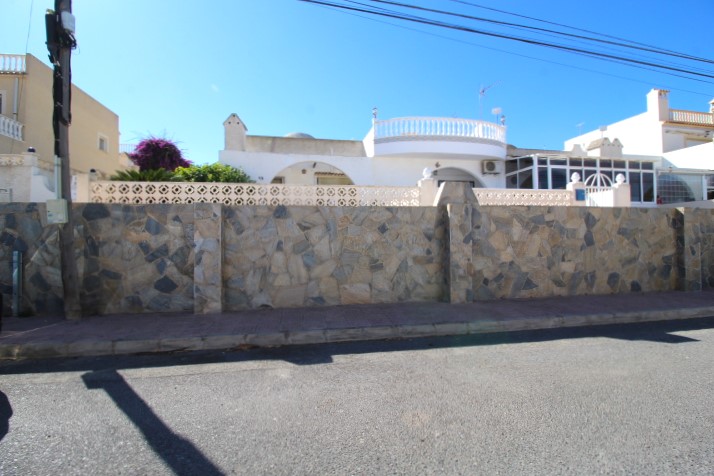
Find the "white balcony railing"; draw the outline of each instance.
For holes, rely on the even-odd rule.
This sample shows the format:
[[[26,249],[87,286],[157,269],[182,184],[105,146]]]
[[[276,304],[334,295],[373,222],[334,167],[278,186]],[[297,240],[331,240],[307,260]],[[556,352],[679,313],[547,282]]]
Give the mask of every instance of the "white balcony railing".
[[[4,136],[9,137],[15,140],[22,141],[23,128],[23,124],[13,119],[6,116],[0,115],[0,135]]]
[[[119,152],[128,154],[133,153],[136,148],[137,144],[120,144],[119,147]]]
[[[25,55],[0,54],[0,74],[5,73],[26,73],[26,59]]]
[[[408,117],[404,118],[397,118],[380,121],[376,121],[374,127],[374,140],[409,138],[452,138],[468,140],[491,140],[505,144],[506,140],[505,133],[505,126],[485,121],[465,119],[425,117]]]
[[[705,125],[714,126],[714,114],[710,113],[691,111],[670,109],[669,114],[669,121],[672,122],[683,123],[697,125]]]

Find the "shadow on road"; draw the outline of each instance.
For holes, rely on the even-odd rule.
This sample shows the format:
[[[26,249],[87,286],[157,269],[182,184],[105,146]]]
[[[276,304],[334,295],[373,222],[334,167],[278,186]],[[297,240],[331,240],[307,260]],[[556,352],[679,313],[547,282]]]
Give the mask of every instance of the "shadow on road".
[[[88,389],[103,389],[117,406],[143,434],[146,441],[157,455],[162,458],[176,475],[202,475],[211,476],[224,474],[189,441],[176,434],[162,421],[116,370],[105,370],[87,373],[81,376]]]
[[[533,342],[543,342],[567,339],[596,338],[607,338],[631,341],[648,341],[667,345],[697,342],[696,339],[675,334],[679,332],[703,329],[714,329],[714,317],[692,319],[641,323],[497,333],[439,337],[352,342],[325,344],[287,346],[276,348],[256,348],[244,347],[223,351],[203,351],[123,356],[90,357],[0,362],[0,374],[13,374],[82,371],[100,371],[104,370],[138,368],[259,360],[283,360],[299,365],[323,364],[332,362],[334,355],[408,351],[421,349],[515,344]]]
[[[12,408],[10,404],[9,400],[5,394],[0,391],[0,442],[8,434],[9,430],[9,423],[10,419],[13,414]]]

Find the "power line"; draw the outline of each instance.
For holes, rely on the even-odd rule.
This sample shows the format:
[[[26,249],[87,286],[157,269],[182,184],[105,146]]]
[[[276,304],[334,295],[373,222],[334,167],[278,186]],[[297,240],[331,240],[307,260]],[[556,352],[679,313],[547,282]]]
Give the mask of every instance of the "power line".
[[[578,48],[526,38],[512,36],[501,33],[479,30],[461,25],[451,24],[426,18],[408,15],[381,9],[362,8],[320,0],[298,0],[303,2],[331,7],[346,10],[359,12],[407,21],[459,31],[515,41],[532,45],[546,47],[571,53],[588,56],[599,59],[611,60],[632,66],[648,66],[668,71],[677,72],[700,77],[714,79],[714,75],[693,71],[689,69],[680,68],[647,61]],[[710,81],[695,78],[685,77],[687,79],[714,84]]]
[[[564,24],[559,23],[519,14],[477,4],[463,0],[447,0],[455,3],[462,4],[476,8],[484,9],[517,17],[531,20],[543,23],[570,29],[576,31],[592,34],[603,37],[627,42],[633,44],[651,48],[657,48],[672,53],[676,53],[675,51],[662,48],[612,35],[605,34]]]
[[[439,38],[445,40],[485,49],[532,60],[551,64],[577,70],[615,78],[636,83],[651,85],[651,81],[638,80],[633,78],[605,72],[600,70],[591,69],[575,65],[541,58],[483,45],[445,35],[441,35],[436,33],[391,22],[353,12],[336,9],[328,6],[318,5],[318,7],[356,17],[361,19],[378,23],[385,25]],[[710,94],[699,91],[694,91],[666,85],[664,87],[669,90],[710,97]],[[669,74],[649,68],[648,68],[640,68],[660,74]]]
[[[398,2],[386,0],[369,0],[369,2],[387,4],[412,9],[483,22],[522,29],[548,33],[566,37],[579,39],[649,52],[662,55],[671,56],[702,62],[710,64],[714,64],[714,60],[697,57],[683,53],[674,52],[655,47],[641,46],[625,43],[615,41],[605,40],[588,36],[578,35],[555,30],[502,21],[480,17],[442,10],[429,8]]]

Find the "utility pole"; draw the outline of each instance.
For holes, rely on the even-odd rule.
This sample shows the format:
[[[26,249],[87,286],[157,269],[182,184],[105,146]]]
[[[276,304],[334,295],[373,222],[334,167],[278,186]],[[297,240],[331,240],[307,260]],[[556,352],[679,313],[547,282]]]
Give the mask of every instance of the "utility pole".
[[[59,220],[59,240],[65,316],[68,319],[79,319],[81,315],[78,276],[74,242],[74,220],[72,219],[69,144],[69,127],[71,123],[71,50],[76,47],[75,32],[75,23],[70,0],[55,0],[55,10],[46,12],[47,44],[50,60],[54,66],[53,91],[54,106],[53,111],[54,149],[55,161],[59,161],[60,174],[61,178],[56,201],[52,204],[60,209],[57,215],[66,217],[66,220]],[[59,168],[55,167],[56,174]]]

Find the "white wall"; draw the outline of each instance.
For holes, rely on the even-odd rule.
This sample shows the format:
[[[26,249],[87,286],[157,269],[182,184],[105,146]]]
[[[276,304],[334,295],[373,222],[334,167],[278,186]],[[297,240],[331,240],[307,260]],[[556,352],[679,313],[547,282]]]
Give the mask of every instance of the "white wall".
[[[424,168],[454,168],[466,171],[475,177],[487,188],[505,188],[505,180],[503,172],[503,162],[496,162],[500,173],[496,175],[481,175],[481,159],[473,157],[455,158],[439,156],[413,157],[398,156],[364,157],[347,157],[315,155],[281,154],[246,152],[224,150],[219,152],[219,162],[236,167],[242,167],[250,177],[258,183],[269,183],[277,175],[284,176],[288,184],[314,184],[313,172],[325,169],[322,164],[327,164],[345,173],[355,185],[396,186],[414,186],[421,179]],[[300,173],[301,167],[294,167],[303,163],[307,171],[304,175]],[[311,166],[317,164],[315,169]],[[439,167],[435,165],[438,161]]]
[[[453,155],[466,157],[471,156],[477,156],[487,158],[491,160],[504,160],[506,156],[506,149],[505,145],[498,145],[489,142],[469,141],[451,141],[447,138],[443,140],[403,140],[395,139],[374,144],[374,156],[393,155]]]
[[[0,188],[12,190],[12,202],[42,202],[48,199],[55,198],[54,185],[54,176],[53,171],[44,169],[39,166],[40,162],[35,154],[12,155],[3,153],[0,157]]]
[[[710,142],[700,145],[686,148],[670,152],[664,154],[665,159],[670,163],[672,167],[680,168],[693,169],[714,170],[714,143]]]
[[[286,154],[277,154],[261,152],[244,152],[229,150],[219,151],[219,162],[236,167],[242,167],[249,176],[258,183],[269,183],[274,177],[295,164],[304,163],[311,165],[316,162],[330,165],[340,170],[350,178],[355,185],[373,185],[373,179],[368,157],[349,157],[318,155]],[[259,177],[263,177],[262,181]]]
[[[563,150],[572,150],[574,145],[579,144],[586,150],[590,143],[603,137],[607,137],[611,140],[619,139],[623,146],[623,154],[652,155],[661,155],[663,151],[662,124],[654,119],[651,114],[644,113],[607,126],[607,131],[595,130],[565,141]]]

